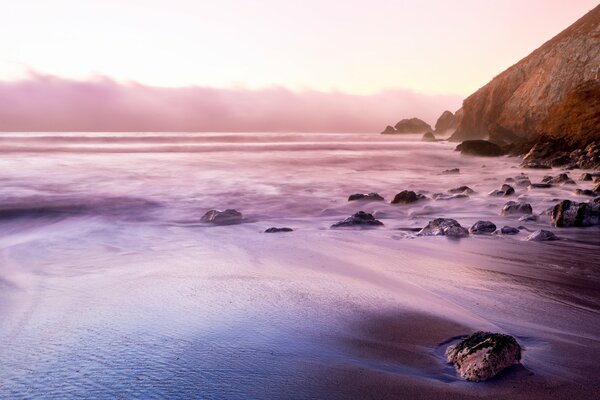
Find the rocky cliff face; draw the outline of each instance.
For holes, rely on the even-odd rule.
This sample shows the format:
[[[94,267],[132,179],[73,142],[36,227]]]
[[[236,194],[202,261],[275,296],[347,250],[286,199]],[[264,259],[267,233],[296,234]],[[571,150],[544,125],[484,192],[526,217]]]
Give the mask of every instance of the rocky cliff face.
[[[600,126],[596,125],[593,129],[584,133],[574,128],[574,124],[581,124],[584,114],[597,116],[600,109],[597,100],[595,108],[589,109],[578,118],[568,119],[562,123],[557,122],[561,118],[552,118],[552,113],[568,108],[572,110],[575,104],[582,104],[577,98],[586,94],[575,94],[577,88],[585,82],[594,82],[600,78],[600,6],[597,7],[525,58],[496,77],[489,83],[463,101],[461,122],[451,139],[457,141],[484,137],[534,139],[546,133],[554,138],[569,136],[569,140],[587,142],[600,139]],[[563,103],[569,97],[568,104]],[[576,137],[572,135],[584,135]]]

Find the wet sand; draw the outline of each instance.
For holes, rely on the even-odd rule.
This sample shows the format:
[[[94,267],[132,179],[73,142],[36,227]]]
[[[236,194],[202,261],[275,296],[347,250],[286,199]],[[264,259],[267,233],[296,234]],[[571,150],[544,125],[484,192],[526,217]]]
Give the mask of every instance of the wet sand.
[[[355,151],[331,151],[332,144],[319,136],[325,147],[316,153],[312,150],[238,153],[105,154],[9,153],[2,160],[2,194],[1,213],[0,262],[0,398],[299,398],[374,398],[528,398],[588,399],[600,390],[600,272],[596,261],[600,255],[599,228],[554,229],[544,221],[524,223],[496,215],[505,200],[487,197],[486,192],[499,187],[505,177],[519,174],[518,160],[465,158],[451,151],[451,145],[418,143],[416,138],[380,139],[398,141],[389,149],[363,150],[364,138],[347,135],[345,145]],[[442,357],[448,341],[476,330],[490,330],[513,334],[525,348],[522,362],[483,384],[458,380],[451,368]],[[482,218],[496,223],[554,230],[564,240],[544,243],[524,242],[525,232],[513,237],[489,236],[452,240],[442,237],[415,237],[413,232],[398,228],[419,227],[439,216],[457,218],[465,227]],[[389,199],[400,190],[419,187],[428,192],[443,191],[464,183],[479,191],[469,199],[401,207],[383,203],[348,203],[345,198],[354,191],[377,191]],[[331,230],[328,226],[360,209],[376,213],[385,226],[374,230]],[[214,207],[233,207],[245,213],[245,224],[212,227],[197,222],[204,211]],[[543,193],[517,189],[517,196],[526,196],[537,213],[560,197],[576,199],[567,188],[559,186]],[[276,234],[261,233],[270,226],[291,226],[295,232]],[[439,170],[460,166],[460,176],[441,176]],[[526,171],[535,182],[550,171]],[[421,165],[412,165],[406,154],[413,154]]]

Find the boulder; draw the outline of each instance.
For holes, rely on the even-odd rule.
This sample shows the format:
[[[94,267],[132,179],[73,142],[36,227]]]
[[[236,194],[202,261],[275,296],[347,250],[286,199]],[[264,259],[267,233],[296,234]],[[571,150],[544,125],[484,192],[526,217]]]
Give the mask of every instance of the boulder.
[[[519,233],[521,231],[518,229],[513,227],[507,226],[505,226],[501,228],[500,232],[504,235],[514,235]]]
[[[456,344],[448,347],[445,354],[448,362],[453,364],[459,376],[465,380],[477,382],[491,378],[506,368],[514,364],[519,364],[521,357],[521,348],[515,338],[511,336],[498,333],[483,332],[479,331],[467,337]]]
[[[600,198],[598,198],[589,202],[576,202],[568,200],[564,200],[554,206],[551,211],[551,221],[554,226],[559,227],[569,227],[574,226],[579,227],[596,225],[600,224]]]
[[[544,189],[551,188],[552,186],[552,184],[546,183],[533,183],[528,186],[529,191],[530,190],[539,189]]]
[[[421,140],[424,142],[433,142],[437,141],[437,140],[434,135],[433,132],[429,131],[431,132],[426,132],[423,136]]]
[[[441,115],[436,122],[435,127],[435,132],[444,132],[456,129],[458,123],[458,119],[452,112],[445,110]]]
[[[528,215],[524,215],[519,218],[519,221],[526,222],[530,222],[537,221],[539,216],[532,214]]]
[[[456,147],[456,151],[460,151],[462,154],[478,156],[487,156],[485,157],[500,156],[507,153],[499,146],[489,141],[485,140],[468,140],[463,142]]]
[[[454,194],[472,194],[476,192],[468,186],[461,186],[459,187],[448,190],[449,193]]]
[[[361,227],[371,227],[382,226],[383,224],[382,222],[374,218],[372,214],[360,211],[345,219],[332,225],[331,228],[352,227],[356,226]]]
[[[365,194],[361,193],[356,193],[349,196],[348,201],[355,201],[359,200],[364,201],[382,201],[385,199],[377,193],[373,192]]]
[[[502,197],[512,195],[516,192],[515,191],[513,187],[507,184],[503,184],[501,188],[498,190],[494,190],[487,195],[492,196]]]
[[[506,216],[524,214],[532,214],[532,208],[530,204],[521,202],[510,201],[505,203],[500,212],[500,216]]]
[[[527,238],[528,241],[549,241],[558,240],[558,238],[553,232],[545,230],[537,230],[530,234]]]
[[[440,236],[459,237],[463,237],[468,236],[468,230],[460,225],[456,220],[447,218],[438,218],[429,222],[427,226],[420,230],[417,234],[419,236]]]
[[[213,209],[205,213],[201,218],[201,222],[210,223],[218,225],[224,225],[240,223],[242,220],[242,214],[234,209],[227,209],[223,211]]]
[[[391,126],[389,125],[380,133],[385,134],[394,134],[398,132]]]
[[[292,232],[293,230],[292,228],[286,227],[272,227],[265,230],[265,233],[275,233],[288,232]]]
[[[496,231],[496,225],[490,221],[485,221],[481,220],[473,224],[469,230],[470,234],[490,234]]]
[[[580,195],[593,197],[598,195],[599,193],[596,191],[588,189],[576,189],[575,194]]]
[[[427,132],[432,131],[432,127],[428,124],[420,119],[416,118],[412,118],[408,119],[403,119],[396,124],[395,127],[396,133],[423,133]]]
[[[460,169],[458,168],[452,168],[454,169],[449,169],[442,171],[442,174],[447,175],[460,174]]]
[[[422,200],[426,199],[426,196],[417,193],[413,191],[411,191],[405,190],[395,195],[394,199],[391,202],[391,204],[408,204],[416,202],[420,200]]]
[[[567,173],[562,173],[554,177],[552,176],[547,176],[542,179],[542,183],[553,184],[575,184],[575,182],[571,179]]]
[[[532,183],[526,175],[520,175],[516,177],[515,176],[516,186],[523,187],[527,187]]]

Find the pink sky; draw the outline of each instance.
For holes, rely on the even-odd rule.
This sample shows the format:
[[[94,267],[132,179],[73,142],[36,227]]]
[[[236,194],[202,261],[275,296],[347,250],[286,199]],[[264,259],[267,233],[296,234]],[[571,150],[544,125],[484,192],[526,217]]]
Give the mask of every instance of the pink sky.
[[[0,77],[3,103],[0,130],[33,129],[15,117],[27,119],[22,109],[11,110],[13,97],[24,98],[14,90],[18,86],[38,93],[25,107],[42,119],[49,104],[64,111],[81,103],[93,103],[97,100],[57,96],[55,87],[42,87],[50,81],[73,87],[94,87],[96,91],[81,90],[76,96],[97,96],[105,87],[116,88],[126,99],[121,101],[131,107],[151,92],[159,97],[150,103],[165,106],[167,97],[177,95],[180,102],[187,88],[196,87],[195,93],[219,92],[220,106],[234,110],[246,98],[252,98],[254,115],[272,115],[274,124],[256,123],[265,129],[305,130],[309,123],[283,124],[273,116],[277,110],[274,93],[285,92],[304,105],[294,110],[299,119],[318,120],[335,131],[348,128],[342,117],[354,114],[348,99],[355,105],[373,104],[359,126],[371,129],[414,115],[435,123],[434,115],[447,108],[453,111],[459,106],[455,100],[466,96],[572,23],[596,5],[595,1],[519,0],[406,1],[398,0],[347,1],[315,0],[302,1],[262,0],[251,1],[145,0],[114,1],[110,0],[21,0],[7,2],[0,16]],[[29,121],[29,125],[59,129],[48,121],[67,117],[46,115],[44,119]],[[335,122],[322,122],[321,110],[328,110],[341,117]],[[433,105],[428,111],[410,105],[416,96]],[[200,113],[218,105],[207,103],[217,99],[211,96],[203,98]],[[80,109],[71,109],[79,115],[70,125],[79,127],[82,123]],[[378,112],[375,102],[385,98],[392,103],[381,104]],[[391,91],[402,98],[389,100]],[[152,89],[148,87],[179,88],[170,90]],[[91,120],[99,121],[99,117],[89,113]],[[207,126],[220,125],[213,121]]]

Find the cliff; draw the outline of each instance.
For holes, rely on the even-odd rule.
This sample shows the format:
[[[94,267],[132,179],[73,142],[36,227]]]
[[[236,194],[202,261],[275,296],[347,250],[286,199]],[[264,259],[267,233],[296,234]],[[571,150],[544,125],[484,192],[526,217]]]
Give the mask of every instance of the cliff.
[[[586,99],[594,99],[595,81],[600,78],[600,6],[597,6],[572,25],[513,66],[495,77],[492,81],[464,100],[461,111],[462,117],[456,130],[451,139],[457,141],[488,137],[513,141],[517,138],[532,140],[544,135],[556,139],[566,136],[570,142],[584,144],[591,141],[600,139],[600,126],[591,120],[586,123],[586,118],[598,118],[600,107],[598,100],[589,105]],[[585,111],[578,109],[585,106]],[[571,116],[574,111],[578,116]]]

